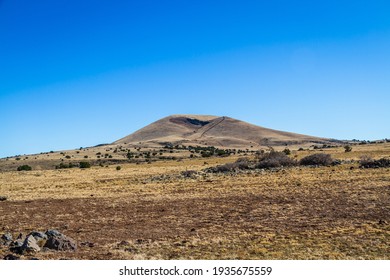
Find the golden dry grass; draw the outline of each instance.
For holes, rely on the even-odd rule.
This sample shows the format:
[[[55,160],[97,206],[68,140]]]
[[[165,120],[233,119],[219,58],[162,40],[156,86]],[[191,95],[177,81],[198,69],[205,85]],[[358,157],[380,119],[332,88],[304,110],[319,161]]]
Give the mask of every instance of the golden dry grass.
[[[72,258],[77,259],[390,259],[390,173],[388,168],[374,169],[360,169],[355,161],[365,154],[376,158],[390,156],[390,144],[353,146],[352,152],[346,154],[342,147],[323,150],[335,158],[352,161],[347,164],[331,167],[298,167],[275,170],[261,170],[227,174],[207,174],[201,173],[190,178],[182,177],[181,172],[187,170],[199,171],[210,166],[234,161],[235,157],[217,158],[202,159],[190,159],[179,161],[160,161],[149,164],[121,164],[122,170],[116,170],[116,165],[86,169],[44,170],[24,172],[9,171],[0,173],[0,194],[9,199],[0,203],[0,232],[27,233],[32,230],[58,229],[77,240],[80,246],[78,251],[68,253],[46,252],[35,254],[40,259]],[[292,157],[300,158],[315,151],[293,151]],[[7,254],[7,248],[0,246],[0,256]],[[94,247],[82,246],[86,242],[94,242]]]

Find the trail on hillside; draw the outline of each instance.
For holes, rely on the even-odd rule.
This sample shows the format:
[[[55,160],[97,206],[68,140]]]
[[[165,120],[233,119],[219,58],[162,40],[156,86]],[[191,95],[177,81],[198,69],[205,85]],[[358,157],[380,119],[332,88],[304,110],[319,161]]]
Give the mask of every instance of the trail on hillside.
[[[214,124],[209,128],[202,133],[199,138],[201,138],[209,131],[218,125],[222,123],[225,119],[225,117],[222,117],[222,119],[216,123]]]

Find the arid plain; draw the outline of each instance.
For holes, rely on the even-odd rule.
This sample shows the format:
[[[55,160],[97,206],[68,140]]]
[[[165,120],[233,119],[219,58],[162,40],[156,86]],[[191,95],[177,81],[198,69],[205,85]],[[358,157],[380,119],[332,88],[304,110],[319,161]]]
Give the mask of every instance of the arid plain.
[[[240,155],[189,158],[190,153],[174,149],[167,154],[176,157],[146,162],[120,162],[108,165],[94,165],[90,168],[47,169],[24,171],[10,171],[10,166],[16,166],[26,162],[40,161],[33,158],[9,158],[0,160],[0,195],[7,199],[0,202],[0,233],[27,234],[32,231],[58,230],[75,240],[79,246],[76,251],[44,251],[21,255],[22,259],[36,258],[41,259],[390,259],[390,168],[359,168],[359,159],[363,156],[381,158],[390,156],[390,143],[375,144],[354,145],[351,152],[345,152],[343,147],[316,149],[291,150],[290,158],[297,159],[318,152],[330,154],[343,163],[335,166],[312,167],[300,166],[215,173],[205,172],[207,168],[235,161],[239,157],[254,157],[253,153],[243,151]],[[69,153],[48,153],[42,155],[51,158],[55,162]],[[9,254],[8,246],[0,246],[0,257]],[[92,148],[81,152],[96,154]]]

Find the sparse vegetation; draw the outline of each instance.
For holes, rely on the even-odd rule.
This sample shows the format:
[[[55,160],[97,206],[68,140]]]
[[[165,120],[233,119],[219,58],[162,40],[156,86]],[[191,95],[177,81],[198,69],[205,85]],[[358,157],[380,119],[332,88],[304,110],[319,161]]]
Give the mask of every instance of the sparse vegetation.
[[[299,163],[300,165],[309,166],[328,166],[332,164],[333,160],[331,156],[332,155],[321,153],[317,153],[305,157],[301,159]]]
[[[389,259],[388,244],[389,221],[386,214],[390,211],[388,171],[389,167],[383,168],[390,151],[390,143],[353,145],[353,151],[345,154],[343,146],[325,148],[332,160],[332,167],[320,166],[309,168],[302,166],[292,167],[256,168],[260,161],[273,158],[282,163],[286,158],[298,160],[312,154],[313,150],[305,146],[303,151],[297,152],[298,145],[290,146],[292,157],[283,152],[284,146],[278,149],[284,158],[274,152],[259,151],[255,154],[245,149],[240,150],[241,157],[231,150],[230,157],[218,156],[218,151],[206,160],[200,156],[202,150],[180,145],[170,154],[168,149],[157,150],[144,148],[140,151],[119,146],[114,159],[103,159],[106,148],[112,153],[107,147],[81,151],[80,159],[86,154],[91,158],[89,164],[108,168],[73,169],[52,171],[54,165],[80,167],[79,161],[62,161],[58,151],[49,158],[42,156],[35,162],[33,156],[22,162],[31,165],[34,171],[16,173],[17,162],[13,158],[0,160],[0,194],[9,199],[4,203],[0,203],[0,213],[12,213],[17,209],[17,224],[14,215],[2,215],[2,225],[13,235],[32,229],[51,228],[54,223],[64,227],[64,232],[78,241],[79,251],[71,253],[38,252],[33,256],[42,259],[271,259]],[[140,158],[129,160],[126,156],[130,149]],[[0,259],[8,254],[6,247],[0,246]],[[30,214],[39,208],[39,217],[32,219]],[[98,151],[103,151],[102,159],[97,161],[95,156]],[[206,172],[206,167],[211,168],[217,172]],[[333,167],[335,160],[343,163]],[[370,168],[374,162],[378,168]],[[10,166],[10,170],[4,170],[4,166]],[[176,160],[166,157],[174,155]],[[146,164],[146,159],[154,164]],[[359,163],[363,168],[356,168]],[[122,171],[116,170],[119,165]]]
[[[134,158],[134,153],[130,152],[129,151],[126,155],[127,158],[130,159]]]
[[[287,156],[284,152],[271,151],[271,152],[258,155],[257,158],[258,163],[256,164],[256,168],[269,168],[282,167],[286,167],[293,166],[297,164],[296,161]]]
[[[363,168],[383,168],[390,167],[390,159],[388,158],[382,158],[377,160],[373,160],[372,158],[367,156],[363,156],[360,161],[360,167]]]
[[[233,171],[251,169],[265,169],[283,167],[287,167],[294,166],[298,163],[289,157],[283,152],[272,151],[268,153],[262,153],[258,154],[254,160],[250,160],[246,157],[240,158],[235,162],[217,166],[206,169],[206,171],[216,173],[232,172]]]
[[[73,163],[65,163],[61,162],[60,164],[55,166],[55,169],[64,169],[77,167],[77,165]]]
[[[79,165],[79,167],[83,169],[88,168],[92,167],[90,166],[92,165],[88,162],[80,162]]]
[[[22,165],[18,167],[17,170],[18,171],[31,171],[32,169],[32,167],[28,165]]]

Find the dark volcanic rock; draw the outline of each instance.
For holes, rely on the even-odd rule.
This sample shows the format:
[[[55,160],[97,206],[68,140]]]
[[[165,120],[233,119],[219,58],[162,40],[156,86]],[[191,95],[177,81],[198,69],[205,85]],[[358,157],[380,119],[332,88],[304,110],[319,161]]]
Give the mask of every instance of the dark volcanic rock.
[[[89,247],[91,248],[95,246],[96,245],[92,242],[86,241],[84,242],[83,242],[79,245]]]
[[[64,236],[63,234],[56,230],[50,229],[52,230],[47,230],[45,234],[48,236],[46,237],[55,237]]]
[[[62,251],[75,250],[77,249],[77,245],[75,241],[56,230],[49,230],[45,233],[48,237],[48,238],[44,246],[46,248],[54,250]]]
[[[22,254],[23,252],[22,247],[22,243],[21,245],[19,244],[15,246],[12,246],[9,248],[11,252],[18,254]]]
[[[22,254],[22,247],[24,243],[23,236],[22,232],[21,234],[20,232],[18,236],[15,241],[14,239],[9,246],[10,246],[10,251],[17,254]]]
[[[12,254],[9,254],[7,255],[2,259],[7,260],[18,260],[21,258]]]
[[[12,243],[13,239],[12,234],[10,233],[6,233],[1,236],[1,240],[0,243],[3,245],[8,246]]]

